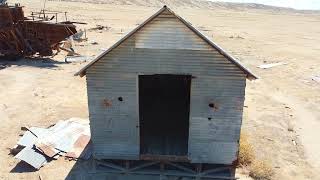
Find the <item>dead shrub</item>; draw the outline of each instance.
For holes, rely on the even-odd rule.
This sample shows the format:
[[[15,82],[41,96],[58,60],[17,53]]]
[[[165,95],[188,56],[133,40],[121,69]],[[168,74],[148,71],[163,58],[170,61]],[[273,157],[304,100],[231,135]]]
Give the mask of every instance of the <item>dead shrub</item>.
[[[253,146],[250,143],[247,134],[243,133],[241,133],[240,139],[239,152],[238,161],[238,165],[243,167],[249,170],[249,176],[257,180],[268,180],[272,178],[273,174],[274,173],[270,162],[263,160],[257,159],[255,155]]]
[[[239,165],[244,166],[246,166],[250,165],[255,158],[255,156],[254,151],[252,146],[249,142],[248,140],[248,136],[244,133],[241,133],[240,139],[239,152],[238,161]]]
[[[273,174],[274,173],[272,168],[271,163],[268,162],[264,160],[265,161],[259,160],[254,160],[250,166],[249,171],[249,175],[253,178],[257,180],[270,180],[272,178]]]

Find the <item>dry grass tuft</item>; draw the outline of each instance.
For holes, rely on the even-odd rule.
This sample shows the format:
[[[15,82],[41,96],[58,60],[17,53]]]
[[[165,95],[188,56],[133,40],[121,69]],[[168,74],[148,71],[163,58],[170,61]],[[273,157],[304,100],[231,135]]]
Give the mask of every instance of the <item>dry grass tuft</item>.
[[[245,133],[241,133],[240,139],[239,154],[238,161],[239,165],[243,166],[247,166],[251,164],[255,158],[254,149],[253,151],[253,146],[249,143],[248,138],[248,137]]]
[[[254,160],[252,164],[250,166],[249,171],[250,169],[249,175],[253,178],[257,180],[270,180],[272,177],[274,173],[272,167],[270,163],[266,161]]]
[[[249,175],[253,178],[257,180],[271,180],[274,173],[271,164],[271,163],[267,162],[269,161],[256,159],[253,146],[249,143],[248,137],[245,133],[241,133],[240,140],[238,163],[239,167],[240,166],[246,167],[249,171]]]

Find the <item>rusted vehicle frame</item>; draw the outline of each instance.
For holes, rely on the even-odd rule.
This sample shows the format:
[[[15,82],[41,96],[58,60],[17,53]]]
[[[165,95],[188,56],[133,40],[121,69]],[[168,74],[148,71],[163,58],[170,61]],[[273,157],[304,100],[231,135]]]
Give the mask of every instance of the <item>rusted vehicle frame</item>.
[[[58,22],[57,15],[62,12],[52,12],[42,10],[38,13],[32,13],[32,20],[24,16],[23,7],[18,4],[14,6],[10,6],[6,5],[0,5],[0,56],[18,57],[23,56],[32,56],[36,55],[41,56],[49,56],[53,55],[53,50],[57,49],[59,42],[72,35],[77,33],[75,25],[71,22],[66,21],[62,22]],[[65,16],[65,20],[67,20],[66,16],[66,12],[63,12]]]

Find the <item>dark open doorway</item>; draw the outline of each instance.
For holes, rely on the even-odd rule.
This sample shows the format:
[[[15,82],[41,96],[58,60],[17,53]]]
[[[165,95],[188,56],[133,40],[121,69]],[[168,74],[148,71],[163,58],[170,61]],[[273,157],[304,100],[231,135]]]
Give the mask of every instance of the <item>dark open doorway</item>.
[[[160,74],[156,75],[139,75],[139,106],[140,128],[140,155],[158,155],[181,156],[186,156],[188,152],[189,119],[190,103],[190,99],[191,75],[175,75]]]

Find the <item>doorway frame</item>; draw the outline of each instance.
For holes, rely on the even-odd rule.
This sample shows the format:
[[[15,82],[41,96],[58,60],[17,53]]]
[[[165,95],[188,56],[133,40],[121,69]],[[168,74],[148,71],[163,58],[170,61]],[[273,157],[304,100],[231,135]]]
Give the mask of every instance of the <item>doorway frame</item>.
[[[192,74],[178,73],[137,73],[136,78],[136,98],[137,106],[136,111],[138,119],[137,120],[137,129],[138,133],[137,137],[139,157],[140,160],[155,161],[163,161],[182,162],[191,162],[191,160],[189,157],[189,150],[190,144],[189,146],[190,132],[190,121],[191,107],[192,87],[192,79],[195,78]],[[189,96],[190,100],[189,104],[188,131],[188,137],[187,142],[188,140],[187,154],[183,156],[171,155],[161,155],[145,154],[141,154],[140,147],[141,147],[140,136],[140,110],[139,91],[139,77],[143,75],[151,75],[149,76],[156,75],[173,75],[190,76],[190,92]]]

